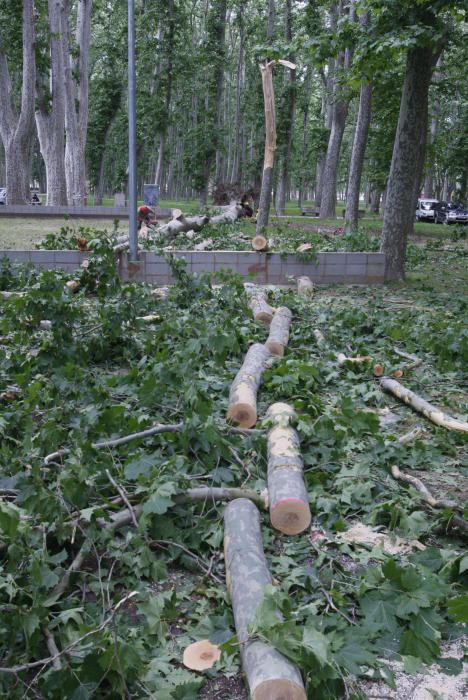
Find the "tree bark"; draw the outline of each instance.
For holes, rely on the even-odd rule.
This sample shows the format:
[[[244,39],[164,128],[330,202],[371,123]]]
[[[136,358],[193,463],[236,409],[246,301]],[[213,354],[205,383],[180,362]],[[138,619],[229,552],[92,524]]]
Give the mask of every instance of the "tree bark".
[[[269,496],[270,518],[273,527],[286,534],[290,535],[297,534],[303,531],[310,525],[311,515],[308,496],[303,477],[303,462],[301,454],[299,437],[295,429],[290,425],[291,419],[295,419],[295,410],[286,403],[275,403],[270,406],[266,416],[273,421],[273,426],[268,433],[268,490]]]
[[[275,102],[272,75],[272,70],[274,63],[267,60],[260,66],[261,70],[264,100],[265,124],[265,145],[263,171],[260,197],[257,215],[256,231],[257,235],[261,235],[264,231],[268,224],[271,198],[272,180],[275,151],[276,149],[276,125]]]
[[[382,234],[381,250],[386,256],[386,279],[404,279],[407,240],[408,234],[413,230],[414,214],[414,200],[415,184],[419,174],[420,150],[422,141],[421,132],[425,128],[428,102],[428,94],[433,68],[441,49],[437,53],[430,47],[416,47],[408,51],[404,82],[397,128],[388,183]]]
[[[257,407],[256,400],[258,388],[260,384],[262,375],[267,361],[271,356],[270,352],[266,346],[259,343],[255,343],[249,348],[242,366],[238,372],[231,386],[227,416],[237,422],[242,427],[251,428],[257,423]]]
[[[30,202],[30,185],[32,144],[34,136],[34,87],[36,75],[34,9],[33,0],[23,0],[22,7],[22,42],[23,46],[22,61],[22,84],[20,109],[18,113],[13,101],[11,78],[0,29],[0,131],[5,153],[5,165],[7,196],[7,204],[24,204]]]
[[[292,319],[292,313],[288,307],[278,307],[271,322],[269,335],[265,345],[272,355],[282,357],[284,354],[284,349],[288,342],[289,338],[289,330]]]
[[[438,408],[432,405],[394,379],[387,377],[382,377],[379,381],[382,389],[392,394],[404,403],[408,405],[416,411],[420,413],[436,425],[452,430],[463,432],[468,432],[468,422],[459,420],[445,413]]]
[[[289,70],[286,80],[286,122],[281,134],[281,155],[276,197],[276,211],[277,215],[284,215],[285,211],[286,196],[289,191],[290,185],[291,162],[296,96],[296,74],[295,70]],[[285,38],[287,43],[291,43],[292,39],[292,0],[286,0],[286,25]],[[291,60],[294,61],[294,56],[291,56]]]
[[[89,48],[91,33],[91,22],[92,0],[79,0],[77,12],[75,39],[78,55],[76,59],[70,43],[68,20],[64,23],[62,38],[62,49],[64,53],[65,79],[65,126],[66,134],[65,157],[65,171],[67,186],[67,197],[69,206],[81,206],[86,203],[85,147],[88,118],[89,53]],[[65,0],[68,15],[70,9],[69,0]]]
[[[266,293],[262,288],[247,283],[244,286],[246,292],[249,297],[249,305],[253,313],[255,321],[260,321],[268,325],[271,323],[275,311],[268,303]]]
[[[370,212],[374,214],[378,214],[380,205],[381,193],[380,189],[374,189],[371,193],[371,195]]]
[[[67,204],[64,152],[65,148],[65,127],[64,60],[61,35],[64,25],[64,16],[65,9],[62,2],[54,0],[48,0],[48,26],[50,53],[50,62],[49,75],[45,74],[36,84],[37,103],[36,122],[41,152],[46,167],[47,195],[47,205],[60,206]]]
[[[290,700],[307,700],[300,673],[296,667],[272,647],[260,641],[249,641],[249,627],[254,622],[256,610],[263,597],[263,589],[272,582],[263,550],[261,530],[258,510],[252,502],[246,499],[233,500],[225,509],[224,516],[225,533],[224,544],[226,575],[226,584],[231,598],[237,635],[239,641],[243,668],[247,678],[252,700],[272,700],[282,698]]]
[[[357,229],[358,223],[359,198],[362,172],[371,116],[371,109],[372,87],[370,83],[361,84],[359,108],[353,143],[348,182],[347,195],[347,204],[345,218],[345,232],[349,233]]]

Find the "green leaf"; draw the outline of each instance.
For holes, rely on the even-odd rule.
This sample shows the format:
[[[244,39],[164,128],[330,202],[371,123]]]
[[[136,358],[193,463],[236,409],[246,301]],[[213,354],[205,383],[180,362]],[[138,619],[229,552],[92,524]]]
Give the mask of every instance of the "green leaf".
[[[402,655],[403,663],[403,667],[405,672],[412,675],[418,673],[422,666],[422,662],[420,658],[414,656],[408,655]]]
[[[131,481],[135,481],[140,477],[146,477],[150,475],[152,470],[159,462],[155,455],[144,454],[127,463],[125,467],[125,478]]]
[[[304,647],[314,655],[321,666],[323,666],[329,663],[329,647],[330,645],[327,637],[317,630],[311,625],[306,623],[303,633],[302,640]]]
[[[446,657],[438,661],[438,665],[445,674],[450,675],[458,675],[462,672],[464,667],[463,660],[461,659],[450,657]]]
[[[459,572],[460,574],[463,573],[468,570],[468,555],[467,555],[460,560],[459,567]]]
[[[447,610],[450,617],[457,622],[468,623],[468,594],[465,594],[452,599],[447,602]]]
[[[13,504],[2,502],[0,504],[0,529],[8,538],[14,538],[18,532],[20,521],[20,509]]]

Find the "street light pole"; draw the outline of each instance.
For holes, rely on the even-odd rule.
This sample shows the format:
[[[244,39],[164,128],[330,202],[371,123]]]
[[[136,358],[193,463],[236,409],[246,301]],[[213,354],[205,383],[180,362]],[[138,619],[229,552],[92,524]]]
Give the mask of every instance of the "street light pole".
[[[134,0],[128,0],[128,137],[129,149],[128,153],[129,171],[128,181],[129,193],[129,242],[130,260],[135,263],[138,258],[137,204],[137,175],[136,152],[136,80],[135,57],[135,27]]]

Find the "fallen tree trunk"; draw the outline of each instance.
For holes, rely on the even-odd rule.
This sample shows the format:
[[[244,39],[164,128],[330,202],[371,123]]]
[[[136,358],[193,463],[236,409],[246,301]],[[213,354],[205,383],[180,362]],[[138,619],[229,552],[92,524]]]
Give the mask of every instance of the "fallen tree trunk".
[[[257,286],[249,284],[245,284],[244,287],[246,292],[249,297],[249,305],[253,313],[255,321],[260,321],[268,325],[271,323],[275,310],[268,303],[266,293],[263,289]]]
[[[320,330],[318,329],[314,329],[313,332],[316,342],[319,347],[325,345],[326,341],[324,336]]]
[[[228,223],[233,224],[240,218],[244,215],[244,207],[240,204],[236,202],[231,202],[231,204],[227,206],[222,208],[221,212],[217,215],[210,217],[209,223],[213,225],[223,224]]]
[[[249,349],[247,353],[243,364],[236,376],[231,387],[227,417],[231,418],[245,428],[250,428],[254,426],[257,420],[257,408],[256,401],[258,389],[266,362],[271,356],[270,352],[266,346],[259,343],[254,343]]]
[[[289,330],[292,319],[292,313],[288,307],[278,307],[271,322],[269,335],[265,345],[273,355],[281,357],[284,355],[284,349],[288,342],[289,338]]]
[[[367,362],[372,361],[372,356],[362,356],[348,357],[343,353],[338,353],[337,357],[337,361],[339,366],[343,366],[347,363],[354,364],[359,364]]]
[[[394,379],[387,377],[380,378],[380,385],[383,390],[390,393],[435,424],[446,429],[464,432],[468,432],[468,422],[459,420],[445,413],[438,408],[432,405]]]
[[[171,221],[155,230],[155,234],[160,237],[171,235],[174,236],[182,232],[186,232],[192,230],[197,232],[203,229],[210,220],[208,216],[204,216],[190,217],[186,218],[183,213],[177,210],[177,218],[172,219]]]
[[[256,609],[263,598],[263,588],[272,582],[263,550],[260,526],[259,513],[254,504],[245,499],[238,499],[233,501],[226,507],[224,515],[225,532],[224,543],[226,574],[226,583],[231,599],[244,672],[247,678],[252,700],[278,700],[283,697],[292,700],[306,700],[306,695],[299,670],[275,649],[262,641],[249,641],[248,627],[254,622]]]
[[[295,410],[286,403],[275,403],[270,406],[267,413],[267,417],[272,419],[274,424],[268,433],[268,485],[270,516],[273,527],[287,535],[297,534],[303,531],[310,525],[311,517],[308,495],[303,478],[303,461],[301,456],[299,436],[294,428],[289,423],[295,416]]]
[[[299,295],[304,296],[312,296],[313,294],[314,288],[313,284],[311,280],[308,276],[301,276],[297,278],[297,291]]]

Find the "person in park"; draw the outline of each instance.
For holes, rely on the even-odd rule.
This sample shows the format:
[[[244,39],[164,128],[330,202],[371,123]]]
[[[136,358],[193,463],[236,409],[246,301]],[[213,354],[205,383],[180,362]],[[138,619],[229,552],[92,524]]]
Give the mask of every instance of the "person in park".
[[[141,205],[138,209],[138,229],[141,229],[142,226],[147,226],[153,224],[155,220],[154,213],[150,207],[146,205]]]

